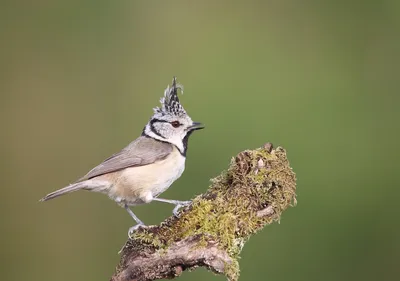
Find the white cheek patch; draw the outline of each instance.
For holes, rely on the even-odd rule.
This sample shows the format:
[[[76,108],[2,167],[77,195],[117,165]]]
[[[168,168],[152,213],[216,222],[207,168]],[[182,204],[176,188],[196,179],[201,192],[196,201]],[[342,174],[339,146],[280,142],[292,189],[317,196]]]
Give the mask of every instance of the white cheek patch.
[[[154,133],[151,129],[149,124],[147,124],[144,133],[148,136],[152,138],[157,140],[166,142],[170,143],[174,145],[178,148],[181,153],[184,153],[184,146],[182,141],[183,137],[181,137],[181,134],[177,135],[174,136],[167,139],[164,138]]]
[[[157,140],[164,141],[166,141],[166,139],[161,137],[153,132],[151,129],[149,123],[148,126],[147,124],[144,132],[145,134],[146,135]]]

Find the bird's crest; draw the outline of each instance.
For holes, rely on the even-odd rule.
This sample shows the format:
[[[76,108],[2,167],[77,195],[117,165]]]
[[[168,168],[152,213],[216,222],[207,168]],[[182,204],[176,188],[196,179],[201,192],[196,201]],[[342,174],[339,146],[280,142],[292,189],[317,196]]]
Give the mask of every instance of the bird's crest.
[[[176,82],[176,77],[173,77],[172,85],[171,87],[168,85],[164,92],[164,97],[160,99],[161,105],[161,107],[154,108],[154,112],[157,113],[164,115],[165,114],[172,114],[176,116],[179,116],[186,115],[186,112],[181,104],[180,104],[178,96],[178,91],[179,89],[183,95],[183,85],[180,84]]]

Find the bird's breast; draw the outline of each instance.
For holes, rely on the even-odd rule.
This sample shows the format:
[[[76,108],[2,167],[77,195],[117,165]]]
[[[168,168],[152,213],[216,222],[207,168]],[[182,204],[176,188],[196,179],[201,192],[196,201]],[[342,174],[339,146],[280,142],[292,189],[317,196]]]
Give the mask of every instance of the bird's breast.
[[[110,197],[133,204],[138,204],[142,203],[141,198],[146,197],[146,194],[151,193],[152,197],[156,197],[170,187],[171,184],[182,175],[185,167],[185,157],[180,154],[178,150],[175,147],[174,150],[165,158],[149,165],[127,168],[122,171],[119,176],[112,189],[112,193]]]

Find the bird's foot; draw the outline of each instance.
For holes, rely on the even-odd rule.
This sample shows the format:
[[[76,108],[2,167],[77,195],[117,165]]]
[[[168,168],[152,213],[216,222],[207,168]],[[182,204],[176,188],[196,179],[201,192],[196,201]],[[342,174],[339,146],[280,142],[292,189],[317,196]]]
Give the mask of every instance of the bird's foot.
[[[140,228],[146,228],[147,226],[142,223],[141,224],[139,223],[129,228],[128,233],[128,237],[131,238],[132,238],[133,233],[139,229]]]
[[[173,210],[173,214],[175,217],[179,217],[179,210],[183,207],[185,207],[191,204],[193,202],[191,201],[178,201],[174,209]]]

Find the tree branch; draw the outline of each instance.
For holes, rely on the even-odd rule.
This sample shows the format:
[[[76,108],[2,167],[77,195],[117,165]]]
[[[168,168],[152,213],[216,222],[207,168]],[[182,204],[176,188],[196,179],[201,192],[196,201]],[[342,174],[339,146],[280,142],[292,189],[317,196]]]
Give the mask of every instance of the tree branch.
[[[273,149],[271,142],[255,150],[247,150],[240,153],[232,160],[229,169],[214,179],[206,193],[193,199],[192,204],[186,207],[180,212],[179,217],[170,217],[159,225],[138,229],[126,243],[122,250],[121,260],[111,281],[140,281],[162,279],[171,279],[180,275],[185,270],[193,269],[201,266],[219,274],[223,274],[231,281],[238,280],[239,272],[238,257],[246,241],[254,234],[265,226],[275,221],[279,221],[282,212],[289,207],[296,204],[295,194],[296,186],[296,179],[287,159],[285,150],[280,147]]]

